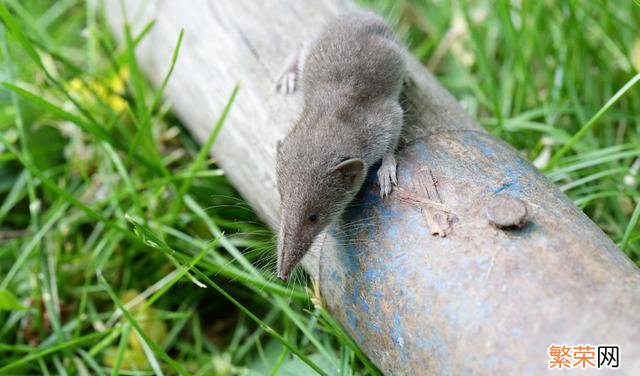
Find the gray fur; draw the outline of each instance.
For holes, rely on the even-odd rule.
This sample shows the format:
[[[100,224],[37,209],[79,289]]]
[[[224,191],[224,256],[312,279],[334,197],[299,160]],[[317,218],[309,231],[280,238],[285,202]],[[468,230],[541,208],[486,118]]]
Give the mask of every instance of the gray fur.
[[[293,269],[308,250],[315,237],[337,218],[360,189],[369,168],[383,158],[383,165],[378,174],[381,180],[381,192],[384,197],[395,182],[395,160],[393,156],[402,128],[402,110],[398,101],[404,74],[404,64],[401,48],[387,24],[379,17],[367,12],[349,12],[330,21],[315,40],[305,48],[305,61],[290,65],[297,69],[303,66],[301,80],[304,102],[302,114],[293,128],[278,147],[277,166],[278,187],[281,199],[280,229],[278,239],[278,276],[286,280]],[[319,216],[316,222],[309,220],[313,214]],[[292,82],[289,75],[288,88]]]

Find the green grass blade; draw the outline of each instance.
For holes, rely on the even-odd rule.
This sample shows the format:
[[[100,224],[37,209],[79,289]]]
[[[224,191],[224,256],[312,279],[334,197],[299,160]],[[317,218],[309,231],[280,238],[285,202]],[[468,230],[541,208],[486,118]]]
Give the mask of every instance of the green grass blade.
[[[130,312],[125,307],[114,291],[99,271],[98,272],[97,277],[106,290],[111,299],[140,336],[146,344],[150,347],[154,354],[162,359],[177,372],[182,375],[187,375],[189,374],[183,366],[174,360],[159,347],[142,329],[139,324]]]
[[[19,271],[23,268],[25,263],[35,249],[44,237],[47,234],[63,215],[68,207],[66,203],[54,206],[50,211],[50,217],[38,230],[30,239],[28,242],[24,243],[19,256],[12,265],[0,284],[0,289],[4,289],[8,287],[10,282]]]
[[[9,371],[51,354],[67,349],[71,349],[100,338],[111,332],[111,330],[110,329],[100,332],[94,332],[90,334],[75,338],[69,340],[43,349],[40,349],[24,357],[18,358],[20,359],[0,368],[0,374],[5,374]]]
[[[130,233],[128,229],[113,221],[86,205],[76,198],[72,194],[61,188],[54,182],[40,171],[35,165],[23,158],[17,150],[0,135],[0,141],[10,152],[14,154],[25,167],[45,185],[54,191],[58,195],[85,212],[91,217],[96,220],[103,223],[109,227],[118,230],[130,239],[137,241],[139,240],[136,236]]]
[[[278,333],[272,328],[257,317],[248,309],[229,294],[217,284],[204,274],[196,269],[194,269],[199,276],[210,286],[222,295],[245,314],[255,322],[266,332],[275,338],[297,356],[304,362],[321,375],[328,376],[326,372],[323,370],[308,357],[295,346]]]
[[[560,149],[554,154],[545,168],[545,171],[549,171],[555,167],[561,157],[562,157],[578,142],[585,136],[590,129],[594,127],[607,111],[640,80],[640,72],[633,77],[612,96],[580,130]]]
[[[165,284],[148,299],[143,306],[143,310],[149,307],[158,299],[168,291],[171,287],[185,276],[192,268],[196,266],[201,259],[212,249],[215,248],[216,244],[218,243],[218,239],[214,239],[209,246],[204,248],[191,260],[187,266],[181,268],[175,277]]]
[[[37,65],[43,70],[45,70],[45,67],[40,57],[29,40],[25,34],[21,25],[19,25],[14,17],[7,8],[4,3],[5,2],[0,2],[0,17],[8,28],[13,36],[17,39],[18,42]]]
[[[141,141],[145,137],[152,142],[150,130],[152,114],[159,104],[167,84],[174,70],[178,58],[184,35],[184,30],[181,30],[175,47],[173,51],[170,66],[161,83],[157,91],[155,92],[153,100],[151,104],[145,112],[140,122],[140,128],[130,148],[129,152],[130,156],[138,147]]]
[[[637,225],[640,218],[640,199],[637,199],[637,202],[635,208],[627,225],[621,242],[620,247],[623,251],[626,251],[632,234]]]
[[[103,142],[102,145],[124,183],[130,195],[137,213],[142,213],[142,206],[141,201],[134,186],[127,170],[125,167],[123,162],[109,143]]]
[[[194,174],[203,167],[202,165],[209,154],[214,143],[223,125],[224,124],[239,90],[239,85],[236,84],[225,106],[221,115],[214,126],[193,162],[186,173],[189,176]],[[192,178],[186,178],[183,182],[179,189],[178,194],[170,211],[170,218],[173,218],[182,205],[184,197],[192,183]]]
[[[104,128],[96,126],[92,122],[88,122],[79,116],[75,115],[48,101],[39,96],[28,91],[18,86],[8,82],[3,82],[2,85],[8,89],[14,92],[26,100],[55,116],[73,123],[79,127],[85,132],[94,136],[100,140],[108,143],[122,150],[128,149],[123,144],[112,137]],[[133,154],[137,160],[143,163],[148,167],[152,169],[156,172],[161,171],[156,164],[151,162],[146,158],[137,152]]]
[[[85,121],[80,117],[69,112],[37,95],[30,92],[18,86],[8,82],[2,82],[3,86],[8,89],[17,94],[34,105],[40,108],[54,116],[71,122],[75,124],[87,133],[95,135],[99,139],[113,144],[115,142],[113,139],[104,129],[96,127],[92,124]]]
[[[352,338],[348,334],[337,321],[333,318],[329,312],[324,309],[320,309],[319,311],[322,319],[329,325],[331,329],[341,341],[341,342],[347,346],[353,351],[356,356],[365,366],[369,372],[374,375],[381,375],[380,371],[377,368],[368,358],[362,351]]]
[[[117,376],[119,373],[125,351],[128,345],[129,341],[129,336],[131,327],[129,323],[125,323],[122,328],[120,340],[117,351],[116,356],[115,362],[111,372],[111,376]]]

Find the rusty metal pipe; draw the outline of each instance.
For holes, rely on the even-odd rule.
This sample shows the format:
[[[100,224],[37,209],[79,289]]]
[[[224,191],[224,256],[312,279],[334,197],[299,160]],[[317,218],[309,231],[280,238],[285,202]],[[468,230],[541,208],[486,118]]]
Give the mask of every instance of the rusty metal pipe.
[[[401,152],[399,158],[399,186],[404,189],[393,194],[391,200],[379,201],[375,180],[370,180],[344,222],[360,221],[363,225],[336,242],[347,246],[322,249],[320,264],[320,281],[326,304],[380,368],[390,374],[487,374],[538,374],[547,370],[549,360],[548,347],[552,344],[616,344],[621,347],[620,372],[630,375],[640,374],[640,275],[634,264],[618,250],[608,237],[561,192],[511,147],[483,132],[463,131],[437,133],[421,139]],[[492,223],[487,208],[509,204],[507,196],[519,204],[511,206],[513,226],[497,227]],[[527,208],[524,222],[518,205]]]

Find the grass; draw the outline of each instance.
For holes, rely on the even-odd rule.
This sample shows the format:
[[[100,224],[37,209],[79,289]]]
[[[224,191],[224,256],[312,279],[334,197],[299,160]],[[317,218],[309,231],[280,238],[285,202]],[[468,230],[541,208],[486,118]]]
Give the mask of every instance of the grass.
[[[55,2],[6,0],[0,1],[0,66],[0,374],[94,374],[98,375],[195,374],[235,375],[298,374],[378,374],[377,370],[320,304],[313,288],[302,280],[284,286],[272,276],[273,238],[206,155],[229,111],[238,89],[229,94],[226,108],[213,109],[219,116],[206,145],[198,147],[162,100],[162,89],[148,86],[132,53],[145,32],[134,36],[126,29],[126,43],[118,47],[109,34],[95,1],[65,0]],[[638,186],[640,163],[640,98],[638,91],[640,56],[640,7],[632,2],[550,1],[527,2],[489,1],[414,1],[368,0],[363,2],[394,20],[413,52],[491,133],[508,141],[533,161],[635,261],[640,262],[640,193]],[[180,42],[175,49],[174,62],[179,63]]]

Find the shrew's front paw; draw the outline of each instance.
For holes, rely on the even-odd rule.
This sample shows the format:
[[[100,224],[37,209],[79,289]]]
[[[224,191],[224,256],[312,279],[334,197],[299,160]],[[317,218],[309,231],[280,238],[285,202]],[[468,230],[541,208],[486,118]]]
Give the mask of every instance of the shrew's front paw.
[[[391,192],[394,185],[397,185],[396,168],[396,161],[394,156],[391,152],[383,157],[381,165],[377,172],[380,188],[380,195],[383,199],[388,196]]]

